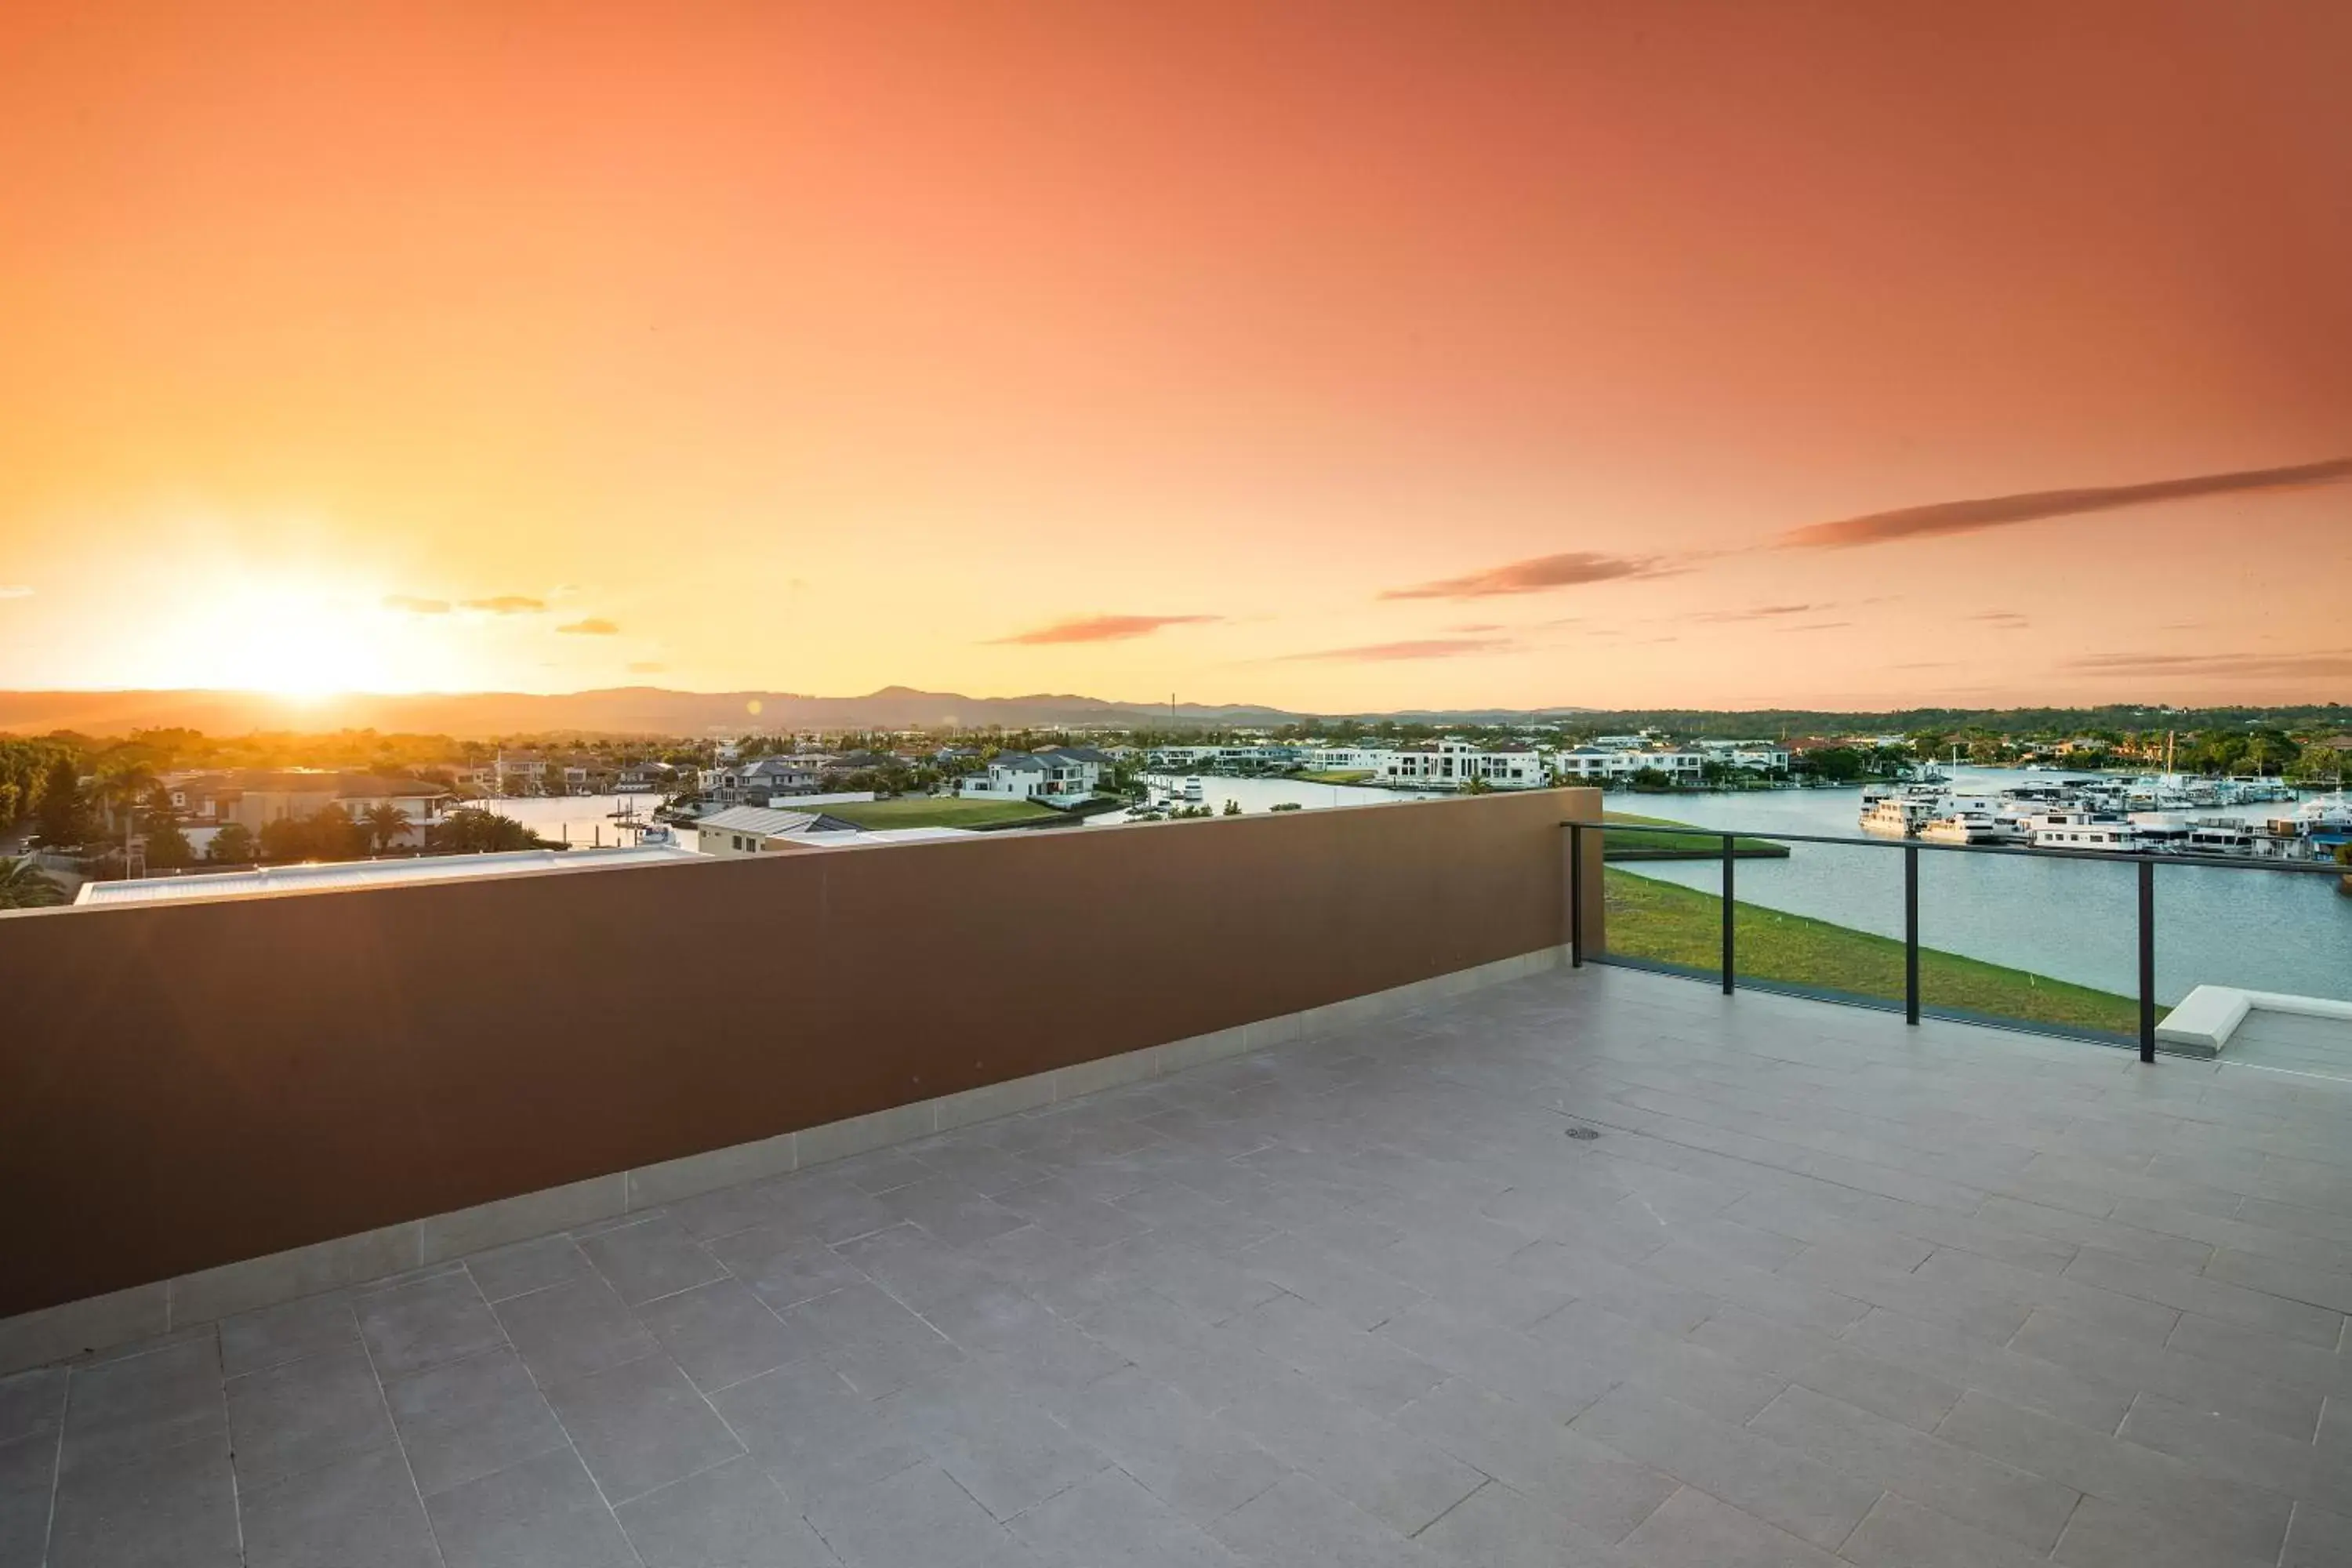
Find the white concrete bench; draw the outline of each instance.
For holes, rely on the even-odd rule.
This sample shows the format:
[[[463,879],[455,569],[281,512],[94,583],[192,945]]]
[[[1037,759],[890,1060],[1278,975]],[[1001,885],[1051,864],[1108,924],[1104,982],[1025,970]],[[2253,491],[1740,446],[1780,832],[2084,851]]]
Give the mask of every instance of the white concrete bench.
[[[2200,984],[2159,1022],[2155,1033],[2158,1044],[2179,1052],[2203,1058],[2218,1057],[2225,1042],[2251,1010],[2250,994],[2237,988]]]
[[[2241,990],[2235,987],[2200,984],[2159,1023],[2156,1032],[2158,1044],[2182,1054],[2208,1058],[2218,1056],[2231,1036],[2253,1010],[2352,1021],[2352,1003],[2335,999]]]

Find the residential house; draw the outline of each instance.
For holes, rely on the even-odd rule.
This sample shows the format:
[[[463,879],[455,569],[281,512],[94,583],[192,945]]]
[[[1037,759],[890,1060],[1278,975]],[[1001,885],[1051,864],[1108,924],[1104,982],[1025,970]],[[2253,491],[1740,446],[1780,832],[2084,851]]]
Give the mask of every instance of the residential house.
[[[1082,756],[1066,753],[1086,750],[1076,748],[1037,753],[1005,751],[988,760],[985,770],[961,779],[958,794],[971,797],[1012,800],[1034,800],[1058,806],[1073,805],[1097,795],[1103,766],[1097,752]]]
[[[543,787],[550,764],[546,757],[537,752],[522,752],[509,753],[501,750],[497,755],[494,764],[499,790],[503,794],[537,793]]]
[[[1381,783],[1417,788],[1460,789],[1478,780],[1496,789],[1539,788],[1549,782],[1542,753],[1532,746],[1515,742],[1489,747],[1454,738],[1399,747],[1384,754],[1378,772]]]
[[[1316,772],[1353,772],[1379,774],[1391,752],[1389,748],[1365,745],[1327,746],[1312,748],[1305,755],[1307,767]]]
[[[313,770],[247,770],[191,779],[173,789],[174,806],[201,825],[237,823],[256,833],[271,821],[310,816],[336,805],[356,820],[382,805],[399,810],[416,829],[439,819],[453,796],[437,783],[407,777]]]
[[[1628,782],[1646,768],[1664,774],[1675,785],[1699,784],[1709,755],[1695,749],[1633,750],[1594,744],[1575,747],[1555,753],[1550,761],[1562,784],[1608,784]]]
[[[1769,741],[1742,741],[1706,739],[1694,742],[1695,748],[1704,753],[1706,760],[1723,765],[1768,774],[1788,773],[1792,755],[1786,745]]]
[[[737,858],[812,847],[804,841],[809,835],[856,834],[856,824],[818,812],[782,810],[763,806],[738,805],[699,818],[693,826],[699,853],[717,858]]]
[[[821,785],[818,773],[796,758],[772,756],[750,762],[725,763],[702,773],[703,789],[723,807],[751,804],[763,805],[778,797],[814,793]]]

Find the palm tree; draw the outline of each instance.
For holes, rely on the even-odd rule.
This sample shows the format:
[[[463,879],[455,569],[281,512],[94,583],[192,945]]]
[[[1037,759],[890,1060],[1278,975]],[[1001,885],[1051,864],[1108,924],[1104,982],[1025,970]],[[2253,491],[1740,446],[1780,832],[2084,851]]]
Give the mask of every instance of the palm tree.
[[[371,837],[379,852],[407,830],[410,822],[406,815],[390,802],[380,802],[363,813],[361,824]]]
[[[60,906],[68,901],[66,892],[38,868],[30,855],[0,861],[0,910],[35,909]]]
[[[110,827],[121,826],[135,820],[135,814],[142,802],[158,787],[158,782],[152,769],[144,762],[132,762],[102,773],[98,781],[97,791],[106,808]]]

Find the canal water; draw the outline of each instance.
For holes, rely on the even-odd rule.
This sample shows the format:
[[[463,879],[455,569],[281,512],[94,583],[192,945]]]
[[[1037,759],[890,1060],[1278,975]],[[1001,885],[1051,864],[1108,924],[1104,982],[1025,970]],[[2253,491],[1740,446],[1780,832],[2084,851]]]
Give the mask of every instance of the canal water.
[[[2113,863],[1922,851],[1921,938],[1927,946],[2126,994],[2137,993],[2136,867]],[[2158,863],[2158,993],[2169,1005],[2200,983],[2352,1000],[2352,898],[2339,894],[2332,876],[2199,868]],[[1903,934],[1900,850],[1858,832],[1858,788],[1606,797],[1611,808],[1718,829],[1846,836],[1853,845],[1794,845],[1788,859],[1742,859],[1735,869],[1738,900],[1898,938]],[[1219,812],[1229,799],[1253,816],[1281,803],[1314,809],[1361,805],[1405,805],[1429,795],[1289,780],[1203,777],[1203,804]],[[548,837],[616,843],[611,815],[628,798],[648,812],[656,796],[499,800],[489,805]],[[1637,873],[1708,892],[1720,889],[1720,862],[1643,862]],[[2028,776],[2004,770],[1959,769],[1956,788],[1993,792]],[[2242,807],[2236,815],[2260,816],[2287,806]],[[1088,819],[1091,826],[1125,821],[1123,811]],[[1411,813],[1400,812],[1398,831],[1411,831]]]
[[[1922,851],[1921,933],[1924,945],[2126,994],[2137,993],[2137,868],[2124,863]],[[2352,898],[2339,894],[2333,876],[2189,866],[2157,863],[2157,991],[2168,1005],[2201,983],[2352,1000]],[[1900,938],[1903,930],[1901,852],[1859,833],[1860,789],[1807,789],[1717,795],[1608,796],[1611,808],[1717,828],[1844,836],[1856,845],[1792,845],[1788,859],[1741,859],[1734,870],[1739,900]],[[1643,864],[1640,874],[1711,892],[1720,889],[1720,861]],[[1953,787],[1990,794],[2030,777],[2011,771],[1961,768]],[[2282,816],[2293,807],[2275,805],[2227,810],[2199,808],[2189,816]]]

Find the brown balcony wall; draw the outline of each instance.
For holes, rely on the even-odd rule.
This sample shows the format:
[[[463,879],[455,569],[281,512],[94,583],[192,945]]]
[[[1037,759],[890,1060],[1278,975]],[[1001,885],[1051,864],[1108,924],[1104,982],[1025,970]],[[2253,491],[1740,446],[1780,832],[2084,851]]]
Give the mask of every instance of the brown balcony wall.
[[[32,912],[0,921],[0,1317],[1272,1018],[1554,947],[1568,941],[1563,820],[1599,816],[1597,791],[1565,790],[1179,824],[981,837],[966,841],[158,907]],[[1586,917],[1599,918],[1598,836],[1590,836]]]

